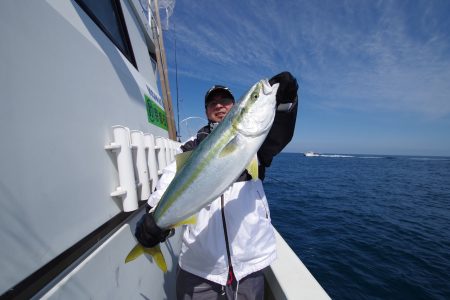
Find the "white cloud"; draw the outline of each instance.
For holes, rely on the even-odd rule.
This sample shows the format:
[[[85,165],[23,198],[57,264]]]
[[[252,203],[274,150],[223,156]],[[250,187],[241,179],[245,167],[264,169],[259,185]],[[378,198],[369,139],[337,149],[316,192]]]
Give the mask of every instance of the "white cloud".
[[[350,108],[356,110],[380,110],[410,112],[433,118],[448,116],[450,112],[450,40],[448,31],[442,30],[444,18],[438,14],[443,8],[431,6],[436,2],[415,2],[416,8],[408,7],[399,2],[335,1],[295,1],[291,3],[275,1],[246,1],[239,5],[223,1],[190,1],[185,8],[190,11],[176,11],[181,6],[175,7],[175,16],[177,23],[178,52],[182,74],[198,78],[229,81],[247,87],[256,79],[286,69],[290,70],[301,79],[302,89],[315,96],[319,105],[330,108]]]

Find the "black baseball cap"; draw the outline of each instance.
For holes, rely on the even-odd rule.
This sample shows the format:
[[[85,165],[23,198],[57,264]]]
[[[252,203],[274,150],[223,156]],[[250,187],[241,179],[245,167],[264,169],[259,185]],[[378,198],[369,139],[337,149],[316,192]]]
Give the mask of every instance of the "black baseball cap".
[[[220,85],[215,85],[212,87],[206,92],[205,97],[205,107],[213,98],[213,96],[219,93],[223,93],[226,95],[232,100],[233,104],[235,103],[235,100],[233,95],[230,89],[224,86]]]

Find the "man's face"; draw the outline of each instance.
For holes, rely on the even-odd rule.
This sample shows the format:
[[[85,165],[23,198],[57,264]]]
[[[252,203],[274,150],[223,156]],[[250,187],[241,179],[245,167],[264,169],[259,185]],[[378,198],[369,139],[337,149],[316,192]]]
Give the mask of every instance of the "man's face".
[[[233,102],[226,93],[219,93],[215,95],[214,95],[211,101],[209,101],[206,107],[206,114],[208,119],[213,122],[221,122],[233,105]]]

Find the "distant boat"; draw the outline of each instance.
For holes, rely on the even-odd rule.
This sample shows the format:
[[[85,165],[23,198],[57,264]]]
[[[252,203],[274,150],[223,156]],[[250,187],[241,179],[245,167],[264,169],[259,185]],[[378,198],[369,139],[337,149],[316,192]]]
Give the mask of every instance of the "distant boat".
[[[304,153],[304,156],[309,157],[316,157],[320,156],[320,154],[312,151],[308,151]]]

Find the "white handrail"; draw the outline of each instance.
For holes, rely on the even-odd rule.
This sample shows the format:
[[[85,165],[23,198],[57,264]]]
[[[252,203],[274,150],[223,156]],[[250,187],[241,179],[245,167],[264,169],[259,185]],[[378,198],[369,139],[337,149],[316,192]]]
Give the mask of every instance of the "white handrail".
[[[126,126],[117,125],[112,127],[113,129],[114,142],[107,145],[105,145],[105,149],[116,154],[119,177],[119,186],[110,195],[113,197],[122,197],[123,211],[127,212],[136,210],[138,206],[136,187],[131,149],[130,136],[130,131]]]

